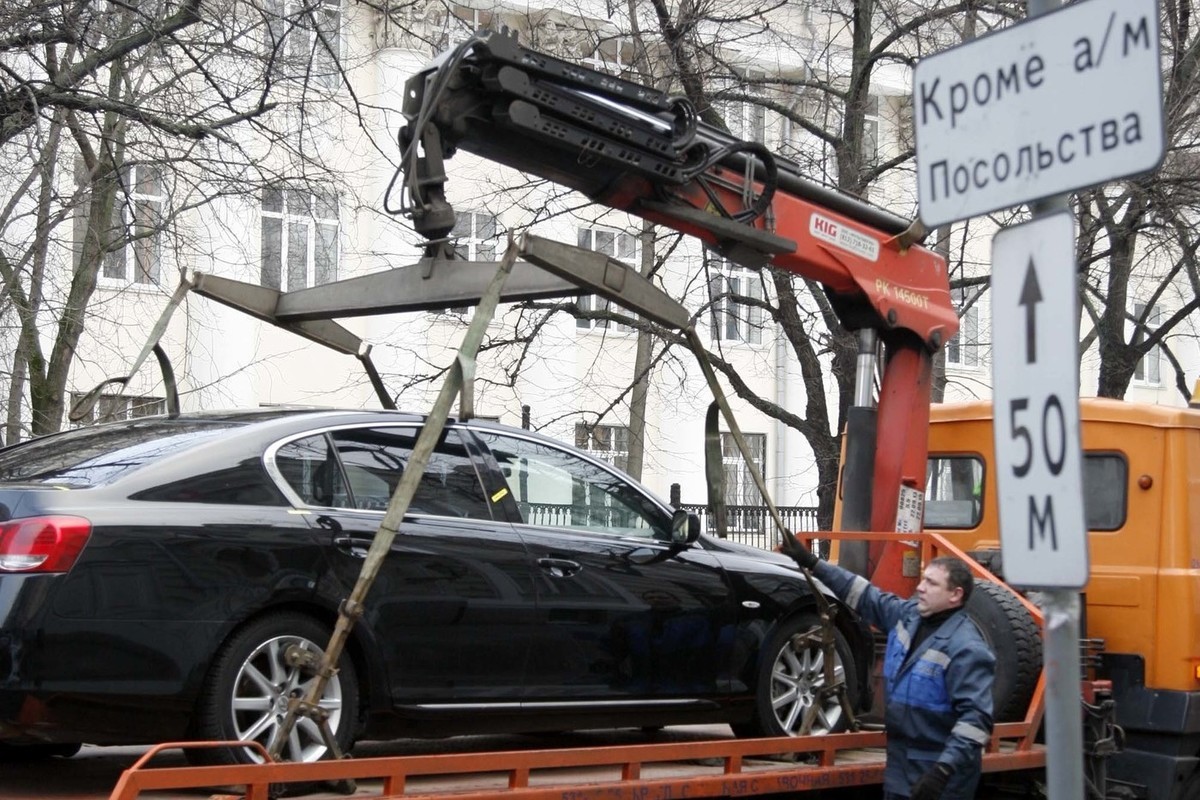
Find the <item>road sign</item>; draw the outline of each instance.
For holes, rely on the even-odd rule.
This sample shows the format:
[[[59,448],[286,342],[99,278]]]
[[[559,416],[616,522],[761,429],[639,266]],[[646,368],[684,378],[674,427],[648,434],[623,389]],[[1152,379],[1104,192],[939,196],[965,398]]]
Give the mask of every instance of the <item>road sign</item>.
[[[994,426],[1001,540],[1006,580],[1016,585],[1043,588],[1082,588],[1088,579],[1087,535],[1082,499],[1082,459],[1079,434],[1078,369],[1079,307],[1072,216],[1066,211],[1003,230],[994,237],[991,286],[992,310]]]
[[[920,219],[929,227],[1154,169],[1161,161],[1165,150],[1157,0],[1085,0],[919,61],[914,72],[913,106]]]

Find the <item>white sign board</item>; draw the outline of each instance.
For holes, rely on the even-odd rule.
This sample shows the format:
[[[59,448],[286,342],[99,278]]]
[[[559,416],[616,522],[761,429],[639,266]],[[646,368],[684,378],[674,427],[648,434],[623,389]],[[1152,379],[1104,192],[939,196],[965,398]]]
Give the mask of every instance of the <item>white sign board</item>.
[[[992,313],[994,426],[1001,543],[1006,581],[1020,586],[1043,588],[1083,588],[1089,576],[1088,549],[1082,497],[1082,457],[1079,432],[1078,369],[1079,307],[1073,217],[1066,211],[1002,230],[994,237],[991,285]]]
[[[920,219],[928,228],[1156,168],[1165,151],[1157,0],[1085,0],[919,61],[914,72],[913,107]]]

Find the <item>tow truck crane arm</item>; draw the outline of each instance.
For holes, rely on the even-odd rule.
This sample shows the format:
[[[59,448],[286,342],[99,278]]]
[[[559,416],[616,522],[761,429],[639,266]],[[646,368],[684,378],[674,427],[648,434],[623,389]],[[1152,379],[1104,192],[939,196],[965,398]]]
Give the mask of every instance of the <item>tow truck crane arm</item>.
[[[405,86],[405,126],[401,132],[403,196],[400,212],[411,217],[416,230],[434,242],[443,241],[454,225],[454,213],[445,196],[445,160],[461,149],[579,191],[598,204],[621,210],[695,237],[734,262],[754,268],[769,265],[821,283],[844,328],[859,332],[860,349],[856,396],[847,430],[843,529],[897,531],[897,504],[924,496],[932,356],[958,330],[944,259],[916,243],[918,228],[904,219],[804,177],[795,165],[777,157],[761,144],[742,141],[702,122],[688,101],[522,47],[513,33],[481,31],[413,76]],[[886,346],[877,410],[871,407],[876,341]],[[847,565],[868,575],[867,560]]]

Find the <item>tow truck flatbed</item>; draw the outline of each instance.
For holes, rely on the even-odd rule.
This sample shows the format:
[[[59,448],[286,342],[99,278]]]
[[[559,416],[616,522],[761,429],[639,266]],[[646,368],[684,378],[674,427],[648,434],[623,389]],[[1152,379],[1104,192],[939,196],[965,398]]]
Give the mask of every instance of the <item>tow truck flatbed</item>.
[[[478,800],[501,797],[523,800],[669,800],[686,797],[740,797],[879,785],[883,779],[885,738],[881,730],[820,736],[710,741],[459,754],[415,755],[327,761],[306,764],[274,763],[220,767],[153,767],[155,756],[186,744],[163,744],[151,749],[123,774],[109,800],[164,796],[163,792],[210,787],[245,787],[244,800],[268,800],[283,784],[329,784],[352,779],[359,784],[354,796],[414,800]],[[1034,726],[1029,722],[998,724],[983,763],[984,773],[1043,768],[1046,751],[1033,741]],[[231,743],[189,743],[185,746],[227,746]]]

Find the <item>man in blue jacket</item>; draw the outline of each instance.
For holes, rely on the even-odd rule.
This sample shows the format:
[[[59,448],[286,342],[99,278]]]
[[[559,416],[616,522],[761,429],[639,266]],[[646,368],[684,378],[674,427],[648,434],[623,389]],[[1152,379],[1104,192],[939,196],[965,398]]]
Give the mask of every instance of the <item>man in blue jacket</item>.
[[[800,566],[810,570],[868,622],[888,634],[885,662],[887,757],[884,782],[884,800],[966,800],[974,797],[981,771],[981,755],[992,731],[994,656],[970,617],[962,611],[973,589],[973,576],[961,558],[937,557],[927,565],[913,598],[907,601],[874,587],[865,578],[823,561],[806,548],[784,548]]]

